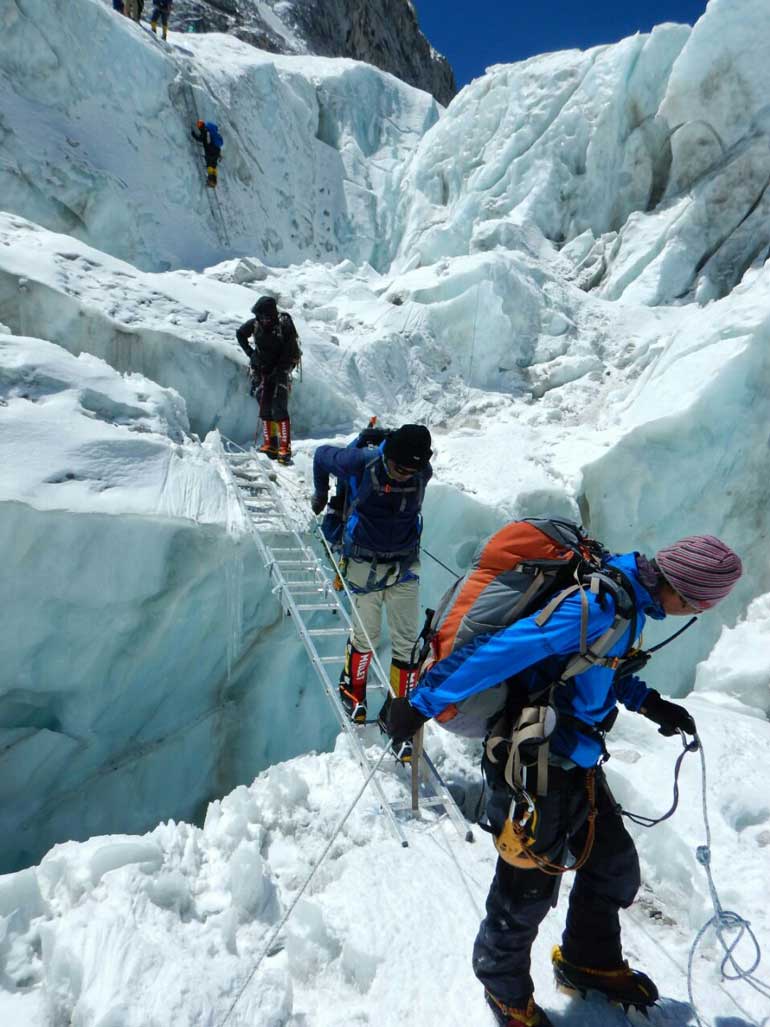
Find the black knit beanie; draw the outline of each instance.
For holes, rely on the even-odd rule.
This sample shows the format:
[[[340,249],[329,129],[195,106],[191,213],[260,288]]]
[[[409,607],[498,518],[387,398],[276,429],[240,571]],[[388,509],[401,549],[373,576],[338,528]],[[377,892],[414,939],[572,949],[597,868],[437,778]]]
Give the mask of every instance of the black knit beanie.
[[[384,453],[385,458],[391,460],[396,464],[403,467],[416,470],[426,467],[432,454],[431,443],[431,436],[429,431],[424,425],[405,424],[388,436],[385,442]]]
[[[277,320],[278,316],[278,310],[276,301],[273,297],[267,296],[260,297],[252,308],[252,311],[256,317]]]

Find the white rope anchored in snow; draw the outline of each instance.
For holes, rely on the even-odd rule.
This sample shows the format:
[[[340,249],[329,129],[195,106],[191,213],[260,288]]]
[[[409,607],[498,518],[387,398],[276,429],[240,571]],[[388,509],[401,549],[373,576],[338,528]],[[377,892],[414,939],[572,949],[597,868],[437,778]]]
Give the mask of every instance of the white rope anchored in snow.
[[[706,836],[706,844],[696,848],[696,860],[705,868],[714,914],[699,930],[690,949],[687,975],[688,995],[698,1027],[706,1027],[697,1011],[693,989],[693,968],[696,951],[707,931],[713,927],[724,952],[720,968],[722,979],[730,981],[742,980],[760,994],[770,999],[770,985],[753,975],[762,960],[761,948],[749,922],[734,911],[723,909],[715,885],[711,869],[711,833],[706,799],[707,787],[705,756],[700,738],[696,735],[699,745],[702,776],[702,805]],[[748,936],[754,953],[750,966],[744,968],[738,963],[734,953],[744,936]],[[733,930],[738,932],[733,941],[728,943],[724,933]]]
[[[385,757],[390,751],[389,743],[384,746],[379,758],[361,787],[358,793],[330,838],[320,857],[314,865],[280,921],[273,929],[263,947],[257,960],[220,1023],[219,1027],[224,1027],[236,1006],[254,977],[265,958],[271,950],[281,931],[289,919],[293,911],[318,870],[323,863],[331,848],[365,791],[372,779],[379,769]]]

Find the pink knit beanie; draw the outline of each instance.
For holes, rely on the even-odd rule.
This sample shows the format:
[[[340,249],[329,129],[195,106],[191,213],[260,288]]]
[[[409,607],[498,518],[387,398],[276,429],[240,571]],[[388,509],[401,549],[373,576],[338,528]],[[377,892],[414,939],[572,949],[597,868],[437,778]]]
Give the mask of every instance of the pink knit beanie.
[[[701,610],[712,608],[728,595],[742,574],[742,564],[738,555],[719,539],[713,536],[705,535],[684,538],[660,550],[655,557],[655,562],[671,587],[694,607]]]

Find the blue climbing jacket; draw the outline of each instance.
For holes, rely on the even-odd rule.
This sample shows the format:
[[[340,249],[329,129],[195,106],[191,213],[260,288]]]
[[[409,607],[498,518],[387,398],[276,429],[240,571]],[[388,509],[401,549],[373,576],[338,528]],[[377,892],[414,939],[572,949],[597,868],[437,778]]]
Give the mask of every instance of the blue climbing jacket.
[[[216,123],[206,121],[205,126],[208,131],[211,142],[217,147],[221,149],[223,146],[223,139]]]
[[[330,474],[343,480],[348,488],[348,512],[341,541],[343,554],[354,559],[372,559],[376,557],[382,560],[417,558],[422,527],[421,508],[426,486],[432,475],[430,464],[404,483],[394,482],[387,474],[383,453],[384,443],[375,449],[324,445],[316,449],[313,466],[314,488],[317,495],[328,496]]]
[[[537,612],[493,634],[479,635],[440,661],[424,675],[409,698],[410,704],[430,719],[439,715],[449,706],[512,678],[523,694],[533,695],[558,680],[569,658],[580,651],[581,595],[575,594],[564,600],[541,628],[536,622]],[[614,711],[617,701],[635,712],[643,705],[650,688],[636,676],[615,682],[615,669],[597,664],[554,689],[553,702],[558,711],[587,725],[588,729],[598,726]],[[551,753],[568,758],[583,767],[593,767],[603,754],[602,742],[590,734],[581,732],[566,719],[558,725],[550,743]],[[639,580],[635,552],[609,558],[605,563],[622,571],[633,588],[632,598],[636,609],[636,636],[642,633],[646,617],[661,621],[666,615]],[[589,607],[587,640],[590,645],[612,626],[615,615],[615,603],[611,594],[586,592]],[[634,628],[630,627],[609,651],[608,656],[624,656],[635,640],[629,636]]]

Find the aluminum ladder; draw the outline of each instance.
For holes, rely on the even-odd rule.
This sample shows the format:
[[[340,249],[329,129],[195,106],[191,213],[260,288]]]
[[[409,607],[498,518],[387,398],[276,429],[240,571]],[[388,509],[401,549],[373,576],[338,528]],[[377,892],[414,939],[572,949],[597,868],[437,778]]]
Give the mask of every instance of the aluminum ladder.
[[[290,617],[339,722],[349,739],[364,776],[368,777],[382,753],[372,760],[365,748],[362,725],[353,725],[340,702],[337,679],[332,680],[328,671],[334,665],[341,670],[345,642],[353,627],[351,614],[335,589],[329,571],[312,547],[313,536],[306,528],[297,526],[281,497],[267,459],[226,440],[226,457],[251,523],[254,539],[273,584],[273,593],[281,605],[284,615]],[[473,833],[423,746],[415,745],[411,801],[393,802],[386,798],[378,774],[373,775],[372,785],[393,832],[404,848],[408,845],[402,825],[395,814],[408,809],[418,817],[420,807],[442,808],[464,841],[473,841]],[[380,690],[383,700],[389,692],[389,684],[378,661],[372,660],[369,685]],[[336,651],[327,655],[323,650],[329,641]],[[399,765],[405,783],[409,771]]]

